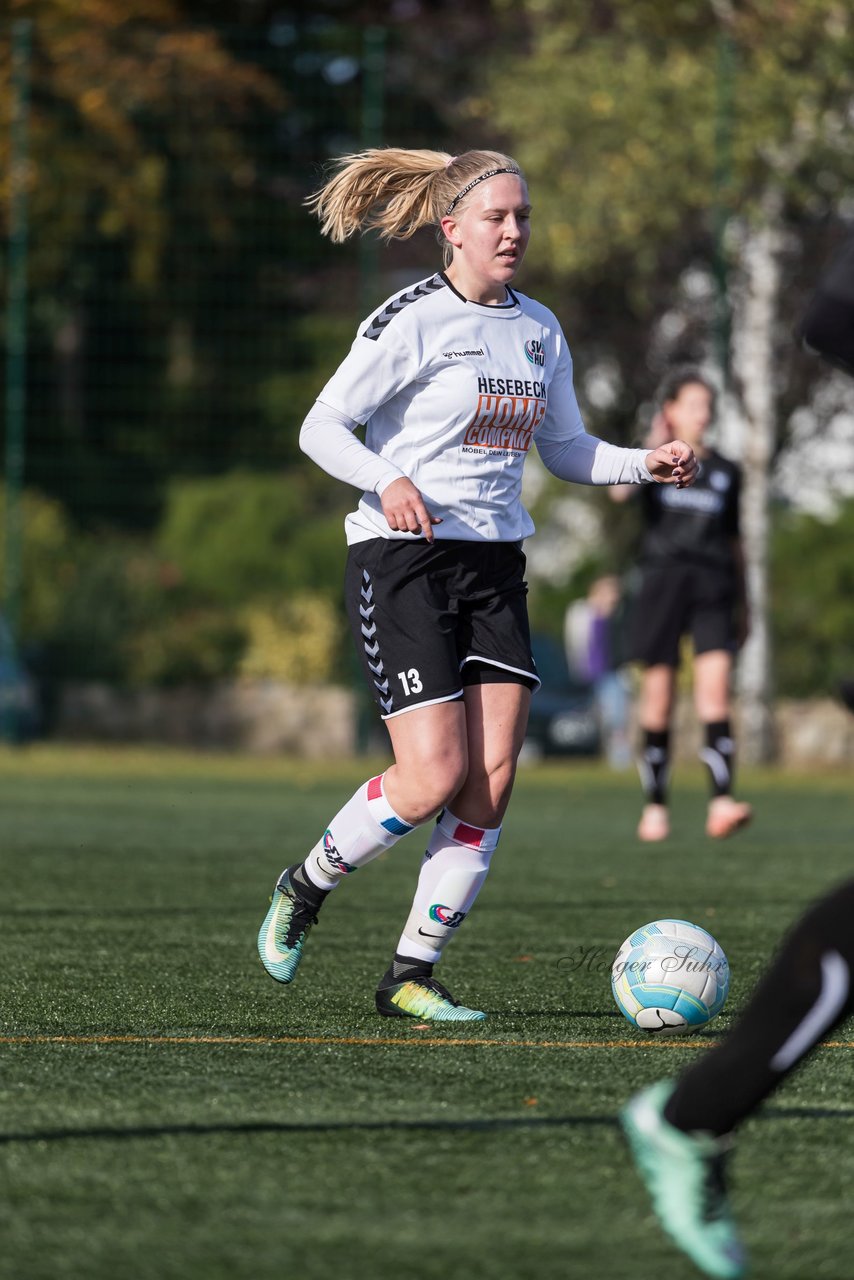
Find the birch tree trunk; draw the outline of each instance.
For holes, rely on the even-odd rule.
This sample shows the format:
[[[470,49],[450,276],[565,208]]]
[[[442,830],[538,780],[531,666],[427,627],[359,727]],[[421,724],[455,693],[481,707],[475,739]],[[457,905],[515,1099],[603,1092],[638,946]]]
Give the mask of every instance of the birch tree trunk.
[[[744,228],[732,328],[732,367],[741,428],[740,457],[743,469],[742,527],[751,628],[739,660],[738,683],[741,711],[739,753],[746,763],[767,763],[774,757],[772,655],[769,624],[770,472],[776,437],[776,372],[774,366],[774,330],[779,301],[783,237],[781,190],[774,185],[765,192],[761,223]]]

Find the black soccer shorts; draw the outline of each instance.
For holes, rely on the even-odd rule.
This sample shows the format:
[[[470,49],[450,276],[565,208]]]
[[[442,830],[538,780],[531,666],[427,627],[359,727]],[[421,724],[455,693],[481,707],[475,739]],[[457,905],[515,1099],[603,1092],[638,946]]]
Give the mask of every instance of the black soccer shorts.
[[[350,546],[345,576],[345,603],[363,671],[384,720],[411,709],[460,698],[466,684],[488,682],[522,683],[535,690],[540,684],[531,650],[524,575],[526,560],[519,544],[453,540],[417,541],[375,538]]]
[[[691,635],[695,655],[720,649],[735,653],[737,646],[735,581],[732,573],[717,568],[676,563],[648,566],[643,571],[640,589],[631,609],[630,658],[648,665],[666,665],[678,668],[682,636]]]

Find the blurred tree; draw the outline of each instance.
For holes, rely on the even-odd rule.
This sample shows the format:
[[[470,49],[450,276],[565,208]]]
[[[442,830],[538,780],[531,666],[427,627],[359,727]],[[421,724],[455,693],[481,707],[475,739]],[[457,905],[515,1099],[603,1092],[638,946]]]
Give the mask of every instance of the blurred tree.
[[[302,590],[320,591],[337,600],[343,573],[343,518],[349,494],[339,486],[339,507],[330,509],[325,476],[315,467],[302,474],[268,475],[234,472],[219,477],[173,480],[169,487],[164,519],[157,536],[160,555],[173,566],[180,581],[195,602],[235,605],[262,597],[276,598]]]
[[[782,520],[773,540],[774,575],[771,601],[777,647],[777,666],[780,691],[788,696],[807,697],[820,693],[837,696],[840,683],[854,675],[854,559],[850,553],[854,540],[854,502],[846,503],[835,521],[825,521],[809,516],[791,517]]]
[[[32,20],[29,286],[31,367],[28,478],[63,497],[74,511],[88,521],[117,518],[127,524],[151,521],[157,499],[151,488],[170,455],[186,449],[190,431],[169,431],[186,408],[189,383],[197,399],[208,381],[226,384],[209,373],[222,364],[196,350],[196,335],[210,319],[210,291],[196,290],[229,257],[260,179],[249,139],[260,121],[283,111],[288,97],[278,82],[261,68],[230,54],[216,33],[185,25],[181,5],[170,0],[130,0],[119,8],[102,0],[12,0],[11,15]],[[0,29],[0,110],[8,112],[9,26]],[[0,232],[6,219],[9,191],[0,184]],[[4,174],[8,130],[0,126],[0,174]],[[258,339],[237,330],[244,345]]]
[[[667,268],[678,273],[700,254],[712,269],[717,251],[728,256],[730,291],[728,435],[745,466],[745,529],[755,624],[741,663],[746,759],[766,759],[771,749],[768,610],[769,472],[776,444],[777,400],[796,313],[781,298],[782,280],[797,243],[790,234],[803,219],[829,216],[854,177],[854,155],[847,123],[854,97],[854,30],[846,4],[835,0],[747,0],[736,7],[727,0],[603,0],[579,10],[554,0],[522,0],[509,17],[528,43],[524,77],[518,74],[519,50],[492,63],[481,96],[470,99],[470,113],[501,128],[512,141],[532,182],[538,219],[545,230],[533,252],[557,279],[589,281],[622,269],[626,299],[642,314],[644,295]],[[718,318],[713,297],[707,305],[710,334]]]
[[[211,473],[235,466],[301,466],[296,440],[299,421],[350,342],[366,293],[376,302],[393,287],[378,271],[366,290],[364,259],[357,246],[329,247],[301,202],[318,183],[326,157],[362,146],[366,127],[367,33],[378,23],[388,24],[384,61],[372,89],[401,144],[441,143],[453,87],[459,96],[458,57],[485,43],[490,4],[479,0],[462,13],[447,0],[319,3],[298,8],[260,0],[131,0],[119,7],[102,0],[11,0],[11,15],[34,21],[32,80],[28,481],[60,497],[82,525],[150,528],[156,521],[165,478],[171,473]],[[0,236],[7,216],[9,25],[0,21]],[[415,274],[423,242],[404,259]],[[393,254],[383,258],[382,269],[392,275],[399,263]]]
[[[64,596],[69,582],[72,577],[79,546],[73,527],[61,505],[35,492],[27,491],[23,497],[23,524],[25,532],[23,547],[23,591],[21,625],[25,648],[41,645],[61,622]],[[5,570],[5,486],[0,482],[0,581]]]

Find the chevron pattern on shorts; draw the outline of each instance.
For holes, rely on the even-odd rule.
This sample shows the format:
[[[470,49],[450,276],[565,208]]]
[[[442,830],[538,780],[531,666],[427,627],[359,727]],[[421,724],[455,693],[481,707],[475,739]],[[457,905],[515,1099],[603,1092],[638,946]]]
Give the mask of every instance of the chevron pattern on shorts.
[[[377,625],[373,617],[375,606],[373,598],[373,587],[368,570],[363,570],[359,609],[362,620],[361,631],[369,668],[373,674],[373,681],[378,692],[380,704],[385,714],[389,714],[393,707],[393,697],[382,659],[379,653],[379,641],[377,637]]]

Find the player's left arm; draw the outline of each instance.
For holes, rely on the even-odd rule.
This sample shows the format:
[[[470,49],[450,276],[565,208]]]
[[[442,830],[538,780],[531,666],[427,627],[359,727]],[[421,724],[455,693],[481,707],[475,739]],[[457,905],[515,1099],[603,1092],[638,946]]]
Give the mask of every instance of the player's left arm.
[[[654,482],[675,484],[679,487],[691,485],[696,475],[697,464],[692,449],[683,441],[673,441],[652,450],[620,447],[588,434],[584,426],[573,385],[571,357],[561,334],[560,352],[549,388],[546,416],[534,436],[538,451],[546,468],[560,478],[568,481],[597,486],[623,486]]]

